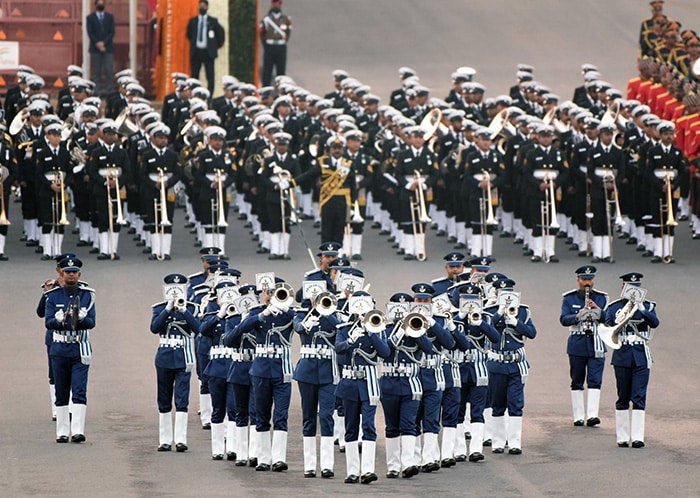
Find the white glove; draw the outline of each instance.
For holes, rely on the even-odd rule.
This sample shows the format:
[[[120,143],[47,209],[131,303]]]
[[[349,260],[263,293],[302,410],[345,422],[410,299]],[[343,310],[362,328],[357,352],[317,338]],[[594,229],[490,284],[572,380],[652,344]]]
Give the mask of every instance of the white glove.
[[[483,320],[482,319],[478,319],[480,320],[473,321],[468,324],[478,327],[481,325]]]
[[[455,330],[456,328],[456,326],[453,320],[451,318],[445,320],[445,328],[450,332]]]
[[[217,317],[221,318],[222,320],[227,314],[227,307],[222,306],[217,313]]]
[[[363,331],[362,329],[358,327],[349,335],[348,342],[352,344],[353,343],[363,335]]]
[[[271,304],[272,305],[268,305],[265,311],[268,311],[269,313],[270,314],[276,316],[280,313],[281,310],[275,305]],[[265,315],[268,316],[270,315]]]
[[[65,314],[63,310],[59,310],[55,312],[54,317],[58,322],[63,322],[65,317]]]
[[[290,183],[289,180],[284,179],[279,182],[279,189],[281,190],[285,190],[289,188],[290,187]]]
[[[306,330],[310,330],[314,327],[318,325],[320,321],[319,317],[315,315],[308,316],[310,317],[305,318],[304,322]]]
[[[427,322],[429,328],[433,327],[435,324],[436,323],[434,318],[429,316],[429,317],[426,318],[426,322]]]
[[[507,315],[505,319],[505,323],[508,325],[515,326],[517,323],[517,317],[513,315]]]
[[[500,305],[498,308],[497,313],[503,315],[505,314],[505,305]]]
[[[82,306],[79,310],[78,315],[79,320],[83,320],[87,317],[88,313],[88,312],[87,308],[83,307]]]
[[[273,305],[276,311],[284,313],[287,312],[289,310],[289,306],[287,305]]]
[[[174,300],[169,300],[167,301],[166,310],[171,311],[174,307]]]

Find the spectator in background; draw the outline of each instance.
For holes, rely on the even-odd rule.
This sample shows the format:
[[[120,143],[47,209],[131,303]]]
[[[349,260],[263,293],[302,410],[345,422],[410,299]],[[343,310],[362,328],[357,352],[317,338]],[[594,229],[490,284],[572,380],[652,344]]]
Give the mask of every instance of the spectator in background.
[[[259,28],[260,38],[264,48],[262,82],[263,86],[269,86],[272,82],[272,74],[274,68],[276,77],[277,76],[286,74],[287,45],[291,32],[292,25],[291,18],[281,12],[282,0],[272,0],[270,10],[260,23]]]
[[[105,12],[105,0],[95,0],[95,11],[86,17],[87,31],[90,42],[89,51],[91,55],[92,78],[96,85],[95,92],[95,96],[102,96],[113,92],[113,84],[114,50],[113,39],[115,32],[115,20],[112,14]],[[103,73],[106,84],[106,92],[103,92],[104,88],[101,80]]]
[[[188,23],[187,32],[187,37],[190,42],[191,77],[195,78],[199,78],[201,66],[204,65],[210,94],[214,93],[215,80],[214,71],[214,61],[217,57],[218,49],[222,47],[224,43],[225,35],[224,31],[216,18],[208,15],[208,0],[201,0],[199,3],[199,15],[190,19]]]

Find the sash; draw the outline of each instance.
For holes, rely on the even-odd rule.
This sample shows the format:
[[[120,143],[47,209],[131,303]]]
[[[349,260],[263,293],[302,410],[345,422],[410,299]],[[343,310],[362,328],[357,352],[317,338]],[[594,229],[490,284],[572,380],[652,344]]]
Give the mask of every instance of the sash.
[[[365,374],[365,380],[366,380],[369,397],[369,402],[371,406],[377,406],[379,402],[380,398],[380,392],[379,383],[376,366],[374,365],[364,365],[363,367]]]
[[[89,338],[89,330],[83,330],[79,332],[79,341],[80,349],[81,363],[85,365],[90,365],[91,358],[92,354],[92,350],[91,345]]]

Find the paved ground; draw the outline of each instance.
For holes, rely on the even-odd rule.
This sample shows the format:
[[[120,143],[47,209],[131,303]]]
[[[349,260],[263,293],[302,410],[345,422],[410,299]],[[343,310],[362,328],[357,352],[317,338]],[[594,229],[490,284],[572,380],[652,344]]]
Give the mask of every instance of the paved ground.
[[[596,286],[615,296],[619,291],[618,274],[634,270],[643,271],[650,298],[658,301],[661,324],[652,345],[655,360],[648,399],[646,450],[617,449],[614,434],[614,380],[610,367],[605,372],[600,428],[575,428],[571,425],[565,331],[558,323],[560,295],[574,285],[573,270],[585,261],[559,243],[560,264],[532,264],[520,254],[520,247],[500,238],[495,242],[496,268],[515,279],[526,303],[531,306],[539,336],[527,346],[532,369],[527,388],[522,457],[487,454],[483,464],[465,464],[406,482],[381,479],[369,487],[343,485],[344,456],[336,455],[336,480],[302,479],[301,428],[298,392],[294,390],[290,420],[289,471],[284,475],[261,473],[210,460],[209,433],[198,429],[195,395],[190,419],[189,454],[157,454],[157,417],[153,360],[157,341],[148,331],[150,304],[161,299],[161,276],[173,272],[191,273],[199,269],[192,238],[182,229],[183,211],[175,212],[176,233],[172,262],[149,262],[124,235],[120,262],[99,262],[79,251],[86,263],[83,277],[98,290],[98,326],[93,335],[94,358],[90,373],[86,444],[56,445],[50,417],[42,323],[33,314],[43,281],[54,269],[18,242],[21,223],[18,204],[10,205],[11,226],[7,251],[13,261],[0,264],[4,343],[0,355],[5,382],[0,390],[0,467],[4,472],[0,492],[4,496],[44,495],[103,496],[272,495],[297,496],[366,494],[528,496],[549,495],[698,496],[697,479],[700,395],[695,366],[698,341],[694,294],[700,274],[696,247],[686,226],[679,227],[675,265],[653,265],[616,240],[614,265],[600,265]],[[599,64],[606,78],[621,88],[632,74],[637,22],[646,12],[646,3],[622,2],[530,2],[478,1],[459,6],[463,2],[368,1],[300,0],[284,4],[296,23],[289,68],[298,81],[320,93],[329,89],[330,70],[341,66],[368,83],[384,98],[395,85],[397,66],[413,65],[428,85],[447,93],[450,72],[459,64],[476,66],[491,95],[504,92],[512,80],[516,62],[535,64],[537,77],[564,96],[578,83],[580,62]],[[441,256],[452,247],[429,234],[428,261],[404,263],[375,231],[368,229],[362,265],[377,301],[383,304],[390,293],[442,274]],[[253,281],[255,271],[273,270],[297,286],[311,265],[298,231],[292,236],[292,262],[271,262],[253,254],[254,244],[240,222],[232,222],[227,249],[245,281]],[[698,19],[698,8],[693,3],[666,2],[668,14],[684,20]],[[385,469],[380,416],[380,438],[376,469],[381,476]],[[304,231],[313,248],[321,241],[308,224]],[[75,236],[67,236],[64,250],[75,249]]]

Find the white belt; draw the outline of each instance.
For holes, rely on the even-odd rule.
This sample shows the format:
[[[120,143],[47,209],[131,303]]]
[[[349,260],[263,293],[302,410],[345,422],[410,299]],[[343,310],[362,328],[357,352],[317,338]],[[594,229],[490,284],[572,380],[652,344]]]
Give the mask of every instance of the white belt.
[[[79,337],[76,335],[67,335],[54,331],[53,334],[53,341],[55,342],[68,343],[75,343],[79,342]]]
[[[469,353],[461,351],[457,351],[455,356],[455,360],[459,363],[471,363],[475,361],[476,361],[476,354],[474,353]]]
[[[582,330],[577,327],[571,327],[569,330],[571,335],[588,335],[592,334],[593,331],[588,331]]]
[[[644,344],[645,342],[644,340],[639,337],[635,334],[619,334],[619,340],[624,344],[634,345],[639,344]]]
[[[442,363],[440,358],[431,358],[429,359],[423,359],[423,360],[420,365],[421,368],[435,368],[442,365],[440,364]]]
[[[181,338],[165,338],[161,337],[159,341],[159,347],[170,347],[175,348],[180,347],[184,347],[185,343],[185,340]]]
[[[304,357],[323,358],[331,358],[333,353],[332,349],[326,346],[300,346],[300,356]]]
[[[232,360],[235,362],[249,362],[253,360],[253,355],[250,353],[243,353],[233,352],[231,355]]]
[[[214,346],[210,348],[209,357],[210,359],[221,358],[231,358],[233,350],[234,349],[222,346]]]
[[[412,376],[416,375],[417,371],[417,364],[411,364],[402,363],[398,364],[383,364],[382,374],[387,376],[402,377]]]
[[[498,354],[489,350],[487,359],[505,363],[519,361],[523,357],[521,353],[516,351],[512,352]]]
[[[357,369],[357,367],[344,367],[342,373],[342,377],[348,379],[363,379],[367,376],[363,369]]]
[[[265,43],[269,45],[284,45],[286,44],[286,40],[266,40]]]
[[[280,358],[284,351],[284,348],[280,346],[262,346],[258,345],[255,350],[255,354],[257,357],[276,358]]]

